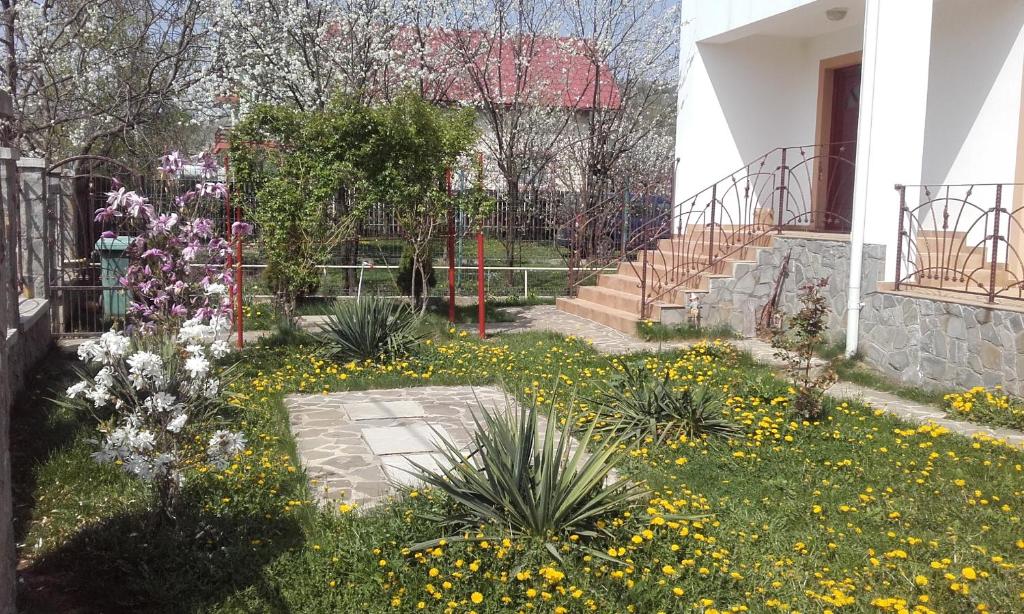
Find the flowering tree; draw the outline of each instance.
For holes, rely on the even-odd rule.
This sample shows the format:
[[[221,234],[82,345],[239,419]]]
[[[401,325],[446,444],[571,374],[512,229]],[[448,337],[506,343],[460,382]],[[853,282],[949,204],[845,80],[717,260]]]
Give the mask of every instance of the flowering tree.
[[[507,209],[498,237],[506,250],[506,266],[514,266],[520,245],[523,222],[522,193],[536,187],[558,153],[562,135],[573,118],[562,95],[566,68],[564,51],[572,55],[571,43],[559,38],[560,17],[557,3],[535,0],[448,0],[448,27],[427,40],[439,60],[435,63],[455,67],[446,72],[434,71],[435,89],[441,99],[464,99],[477,110],[480,124],[484,127],[478,147],[486,154],[485,166],[496,170]]]
[[[107,206],[96,210],[95,221],[107,224],[115,223],[120,232],[138,232],[125,253],[130,262],[119,281],[131,298],[128,314],[130,325],[150,334],[160,328],[170,330],[185,320],[222,321],[230,329],[231,313],[231,290],[234,286],[233,272],[227,264],[232,246],[218,233],[213,220],[201,214],[210,200],[217,202],[227,197],[227,188],[215,179],[218,173],[217,163],[208,153],[198,157],[207,179],[195,184],[194,188],[176,198],[171,211],[158,212],[146,197],[117,184],[107,195]],[[164,157],[159,171],[168,179],[176,179],[185,163],[178,151]],[[245,222],[234,222],[232,237],[239,242],[252,231]],[[112,238],[117,233],[108,229],[103,238]]]
[[[99,368],[94,374],[82,373],[82,380],[67,390],[70,401],[100,413],[101,448],[93,457],[100,462],[113,462],[126,471],[153,484],[161,511],[171,513],[187,467],[206,462],[221,468],[245,448],[245,436],[221,428],[208,435],[206,450],[196,450],[194,445],[223,405],[220,382],[211,362],[229,353],[228,342],[223,338],[231,329],[230,299],[233,280],[227,260],[230,244],[216,232],[213,221],[200,215],[202,200],[226,197],[226,187],[214,181],[203,181],[177,199],[171,212],[160,212],[144,197],[119,185],[108,194],[107,206],[96,212],[97,221],[121,221],[121,228],[138,230],[128,250],[129,264],[120,281],[131,297],[126,332],[111,331],[79,348],[80,359]],[[179,174],[185,160],[176,152],[165,156],[159,170],[171,179]],[[210,155],[198,157],[210,177],[216,176],[216,163]],[[250,231],[247,225],[237,221],[232,230],[238,242]]]
[[[586,257],[591,266],[602,266],[603,251],[617,256],[619,247],[607,241],[613,229],[621,228],[622,203],[634,198],[652,184],[661,182],[672,169],[671,156],[675,85],[679,78],[676,48],[678,36],[678,4],[664,0],[559,0],[566,30],[573,38],[584,42],[579,53],[586,58],[587,89],[586,113],[566,131],[561,163],[563,183],[580,195],[562,215],[562,221],[572,226],[572,242],[568,256],[571,271],[576,271]],[[571,287],[580,280],[570,278]]]
[[[341,93],[367,100],[388,98],[401,72],[401,65],[395,62],[394,39],[398,33],[405,3],[395,0],[215,0],[212,5],[217,40],[214,53],[211,84],[218,92],[239,95],[243,113],[256,104],[289,105],[301,110],[324,109],[336,94]]]
[[[209,101],[199,91],[207,65],[204,50],[209,38],[203,1],[193,0],[0,0],[0,46],[6,56],[0,66],[0,85],[11,95],[15,110],[13,125],[8,126],[16,146],[23,152],[88,167],[94,159],[85,156],[125,156],[139,160],[150,159],[169,137],[178,142],[193,124],[194,112],[209,108]]]

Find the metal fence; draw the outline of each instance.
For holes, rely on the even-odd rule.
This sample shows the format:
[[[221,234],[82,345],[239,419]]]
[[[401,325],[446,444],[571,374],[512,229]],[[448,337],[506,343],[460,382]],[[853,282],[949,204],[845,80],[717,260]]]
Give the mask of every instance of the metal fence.
[[[899,197],[899,208],[895,289],[918,288],[973,295],[992,303],[999,299],[1024,300],[1024,208],[1011,205],[1024,197],[1024,184],[993,183],[987,184],[935,185],[900,185],[896,187]]]
[[[319,282],[317,290],[305,296],[316,299],[328,299],[357,295],[402,296],[395,281],[398,265],[326,265],[317,267]],[[568,267],[525,266],[521,267],[487,266],[485,270],[485,296],[490,297],[527,297],[550,298],[569,295]],[[266,265],[245,263],[242,267],[246,297],[250,299],[270,299],[273,295],[262,278]],[[456,266],[456,296],[476,296],[478,291],[477,284],[477,266]],[[433,295],[448,296],[447,268],[437,263],[435,269],[436,285],[433,289]],[[347,283],[350,276],[356,281],[352,284]]]

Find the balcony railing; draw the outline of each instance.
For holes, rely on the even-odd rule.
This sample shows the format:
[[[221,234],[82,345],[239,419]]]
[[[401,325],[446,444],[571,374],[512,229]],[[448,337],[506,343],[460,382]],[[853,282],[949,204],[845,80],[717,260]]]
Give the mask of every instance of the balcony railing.
[[[1024,208],[1011,205],[1024,193],[1024,184],[991,183],[985,184],[931,185],[897,185],[899,212],[896,267],[894,289],[919,288],[978,296],[993,304],[998,299],[1023,300],[1024,293]]]

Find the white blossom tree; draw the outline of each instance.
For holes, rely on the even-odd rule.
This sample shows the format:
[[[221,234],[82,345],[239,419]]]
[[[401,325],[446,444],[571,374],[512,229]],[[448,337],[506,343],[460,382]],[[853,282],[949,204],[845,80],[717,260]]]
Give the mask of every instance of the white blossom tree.
[[[193,95],[205,72],[204,46],[209,42],[202,0],[0,0],[3,27],[0,40],[5,56],[1,86],[11,95],[15,113],[13,125],[8,127],[13,140],[24,153],[48,157],[53,163],[67,159],[88,165],[99,157],[126,157],[142,160],[152,159],[154,151],[163,149],[171,138],[180,141],[193,123],[193,111],[201,104]]]
[[[569,257],[571,269],[578,269],[584,257],[594,266],[601,266],[602,256],[617,256],[619,246],[607,241],[622,214],[624,205],[645,187],[661,181],[672,171],[671,127],[674,117],[674,90],[678,81],[677,46],[679,16],[678,4],[662,0],[560,0],[564,27],[571,37],[584,42],[581,53],[589,60],[584,121],[574,123],[565,135],[563,178],[580,196],[571,209],[563,214],[573,228]],[[570,286],[579,281],[571,278]]]
[[[353,95],[367,102],[391,98],[400,83],[404,67],[399,58],[395,43],[405,12],[401,0],[213,0],[214,30],[217,36],[213,54],[212,84],[215,94],[238,95],[243,110],[257,103],[284,104],[304,110],[322,109],[338,93]]]

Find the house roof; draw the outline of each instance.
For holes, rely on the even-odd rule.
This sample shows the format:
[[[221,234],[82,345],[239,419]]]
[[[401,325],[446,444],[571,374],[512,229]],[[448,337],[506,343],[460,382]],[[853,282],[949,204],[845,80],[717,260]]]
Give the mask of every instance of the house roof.
[[[597,108],[618,108],[621,102],[619,89],[608,66],[602,62],[597,68],[591,59],[589,41],[567,37],[525,35],[497,37],[481,31],[431,30],[420,36],[412,28],[405,28],[397,38],[394,46],[415,67],[425,67],[435,99],[444,102],[473,104],[481,100],[479,83],[490,92],[486,99],[512,104],[518,101],[543,106],[585,110]],[[517,75],[517,66],[527,62],[527,67]],[[422,56],[417,52],[422,39]]]

